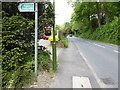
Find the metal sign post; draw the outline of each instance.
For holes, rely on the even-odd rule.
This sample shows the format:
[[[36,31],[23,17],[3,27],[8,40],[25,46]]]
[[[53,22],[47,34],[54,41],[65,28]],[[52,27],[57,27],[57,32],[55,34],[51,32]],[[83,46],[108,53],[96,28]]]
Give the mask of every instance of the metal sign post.
[[[37,60],[38,56],[37,52],[38,52],[37,44],[38,38],[37,40],[38,34],[38,5],[39,4],[35,3],[35,74],[37,75],[38,74],[37,71]]]
[[[37,57],[38,53],[37,55],[38,51],[36,50],[38,50],[37,46],[38,36],[38,4],[36,1],[35,6],[35,11],[34,8],[34,3],[20,3],[18,6],[19,11],[22,12],[35,12],[35,74],[37,75],[38,74],[37,71],[37,61],[38,55]]]

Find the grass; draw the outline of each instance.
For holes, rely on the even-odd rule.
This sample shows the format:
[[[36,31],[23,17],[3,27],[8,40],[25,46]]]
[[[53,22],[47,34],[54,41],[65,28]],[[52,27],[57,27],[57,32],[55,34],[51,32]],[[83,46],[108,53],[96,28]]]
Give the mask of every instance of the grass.
[[[120,46],[120,43],[116,44],[108,42],[109,41],[104,41],[92,39],[88,38],[84,38],[80,36],[75,36],[77,37],[89,40],[99,42],[109,44],[116,45]]]
[[[62,36],[60,40],[60,43],[64,45],[64,48],[68,48],[68,41],[67,37],[63,36]]]

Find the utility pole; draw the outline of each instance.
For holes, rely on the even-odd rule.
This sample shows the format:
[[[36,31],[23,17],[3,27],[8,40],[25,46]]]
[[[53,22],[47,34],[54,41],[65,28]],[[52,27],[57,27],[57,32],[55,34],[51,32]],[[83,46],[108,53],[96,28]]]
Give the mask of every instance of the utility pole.
[[[35,74],[37,75],[38,74],[37,71],[38,61],[37,63],[38,55],[38,47],[37,43],[38,39],[38,4],[39,3],[35,2]]]
[[[53,22],[54,20],[53,29],[53,38],[52,47],[53,59],[53,71],[56,71],[56,62],[57,64],[56,59],[56,47],[55,34],[55,0],[53,0],[53,8],[54,14],[54,18]]]

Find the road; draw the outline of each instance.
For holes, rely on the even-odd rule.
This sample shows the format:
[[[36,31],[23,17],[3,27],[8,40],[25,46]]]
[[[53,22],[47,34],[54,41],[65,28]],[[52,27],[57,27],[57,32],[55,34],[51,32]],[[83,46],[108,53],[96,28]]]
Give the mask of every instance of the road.
[[[56,76],[51,86],[51,88],[73,88],[73,83],[76,83],[73,81],[73,77],[75,76],[80,77],[88,77],[91,83],[91,86],[94,88],[99,88],[99,85],[96,80],[93,74],[83,58],[80,54],[78,49],[74,43],[73,40],[73,38],[69,38],[69,47],[64,49],[60,55],[59,54],[58,62],[59,64],[57,69]]]
[[[107,44],[95,41],[89,40],[84,39],[75,37],[73,36],[74,37],[69,37],[69,41],[72,41],[75,45],[86,62],[94,74],[96,78],[97,79],[98,79],[100,85],[102,88],[104,84],[104,87],[118,87],[118,55],[120,52],[118,50],[118,46],[109,44]]]
[[[109,44],[107,44],[95,41],[89,40],[84,39],[76,37],[72,36],[74,37],[68,37],[69,43],[69,44],[68,48],[64,49],[59,58],[58,59],[59,64],[57,69],[56,76],[51,86],[51,88],[72,88],[72,82],[73,84],[72,78],[73,76],[84,77],[88,77],[90,81],[92,88],[117,88],[118,86],[118,56],[119,52],[118,50],[118,46]]]

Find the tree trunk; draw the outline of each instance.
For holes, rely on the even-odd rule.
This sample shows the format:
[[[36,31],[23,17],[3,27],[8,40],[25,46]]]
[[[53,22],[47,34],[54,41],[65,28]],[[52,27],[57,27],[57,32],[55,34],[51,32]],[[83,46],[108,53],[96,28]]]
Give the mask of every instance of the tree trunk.
[[[109,19],[108,10],[107,6],[104,4],[104,9],[105,13],[106,23],[107,25],[109,23]]]
[[[98,2],[96,2],[96,10],[98,18],[98,25],[100,28],[101,24],[100,13],[100,7]]]

